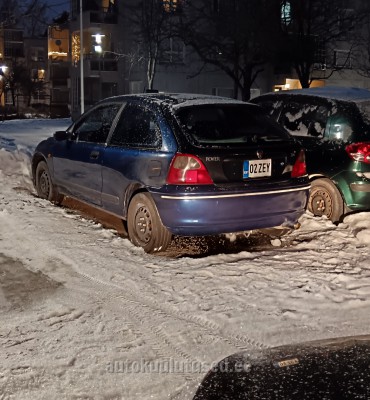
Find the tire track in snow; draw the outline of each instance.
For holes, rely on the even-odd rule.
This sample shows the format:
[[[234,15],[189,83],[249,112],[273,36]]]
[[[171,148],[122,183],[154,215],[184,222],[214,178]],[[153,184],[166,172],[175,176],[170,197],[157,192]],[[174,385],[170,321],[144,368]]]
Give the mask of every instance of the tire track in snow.
[[[165,307],[159,307],[158,303],[151,298],[146,297],[143,305],[143,293],[137,294],[123,286],[118,286],[108,282],[100,280],[83,272],[79,260],[71,260],[59,252],[50,240],[43,242],[38,242],[19,226],[16,220],[9,222],[9,216],[2,221],[13,240],[21,242],[26,254],[31,255],[26,260],[34,259],[36,253],[38,258],[37,263],[41,270],[46,269],[50,275],[55,275],[50,269],[50,265],[54,265],[53,269],[59,269],[69,274],[73,282],[76,278],[76,274],[94,285],[93,294],[99,293],[100,299],[111,304],[120,299],[119,313],[127,321],[134,320],[134,324],[130,324],[132,328],[139,327],[144,329],[144,337],[155,351],[158,357],[168,358],[168,353],[174,353],[178,357],[191,361],[200,362],[197,351],[188,352],[178,346],[161,327],[161,324],[169,319],[176,319],[192,324],[192,336],[198,332],[208,331],[215,340],[220,339],[229,345],[232,352],[245,347],[245,343],[249,346],[255,344],[252,340],[235,336],[230,339],[221,334],[215,332],[220,330],[220,326],[196,316],[182,314],[180,311]],[[25,213],[22,225],[31,226],[32,222]],[[46,206],[45,212],[51,212]],[[70,274],[73,270],[76,273]],[[143,320],[145,323],[143,328]]]
[[[118,295],[124,293],[124,296],[127,301],[134,301],[138,305],[143,305],[151,310],[151,313],[164,314],[168,317],[175,318],[181,321],[190,323],[194,326],[204,329],[212,335],[237,349],[245,349],[251,346],[259,348],[265,348],[267,346],[248,336],[234,332],[230,332],[223,328],[218,324],[203,317],[192,314],[188,314],[169,306],[160,303],[152,297],[147,297],[144,292],[135,293],[126,286],[121,286],[110,282],[104,281],[82,271],[81,265],[85,264],[87,260],[83,259],[79,263],[66,257],[61,255],[60,252],[55,250],[53,244],[49,243],[46,250],[51,257],[56,260],[61,260],[64,264],[69,265],[80,275],[105,287],[114,289]],[[34,197],[34,202],[37,202],[36,206],[42,206],[44,212],[54,211],[54,215],[56,210],[58,215],[60,209],[56,208],[46,201]],[[141,275],[140,278],[149,281],[149,278]],[[36,243],[31,242],[30,248]],[[25,221],[31,225],[32,221]],[[25,239],[20,239],[23,244]],[[83,225],[89,225],[88,222]],[[21,226],[18,231],[21,232]],[[126,293],[130,294],[129,298]],[[93,232],[96,233],[96,228]]]

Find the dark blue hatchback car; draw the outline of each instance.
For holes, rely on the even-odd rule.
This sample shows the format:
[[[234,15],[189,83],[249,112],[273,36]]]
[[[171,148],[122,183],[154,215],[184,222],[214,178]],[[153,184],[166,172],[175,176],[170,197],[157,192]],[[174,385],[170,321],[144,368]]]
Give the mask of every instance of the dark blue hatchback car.
[[[38,195],[59,204],[65,196],[73,197],[123,218],[131,241],[148,252],[164,251],[170,243],[172,234],[189,236],[226,233],[278,226],[293,226],[305,210],[309,188],[303,151],[297,143],[285,130],[264,114],[259,106],[228,99],[209,96],[182,94],[144,94],[112,97],[102,101],[84,114],[65,131],[58,132],[37,146],[32,161],[33,179]]]

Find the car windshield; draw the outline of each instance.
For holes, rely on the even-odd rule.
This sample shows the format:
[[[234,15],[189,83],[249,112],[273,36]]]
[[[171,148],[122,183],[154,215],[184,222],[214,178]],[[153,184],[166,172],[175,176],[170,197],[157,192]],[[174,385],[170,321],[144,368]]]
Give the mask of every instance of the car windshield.
[[[212,146],[225,145],[234,146],[245,144],[275,141],[283,141],[290,140],[290,135],[269,117],[260,109],[254,106],[239,104],[228,105],[212,104],[179,108],[176,114],[181,126],[187,135],[195,142],[201,145]]]

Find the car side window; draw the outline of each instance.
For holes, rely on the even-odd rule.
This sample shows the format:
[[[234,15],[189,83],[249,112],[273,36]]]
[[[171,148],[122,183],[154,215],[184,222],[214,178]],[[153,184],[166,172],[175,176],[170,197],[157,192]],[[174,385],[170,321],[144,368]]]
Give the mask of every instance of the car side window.
[[[289,102],[284,106],[279,119],[280,124],[284,126],[292,135],[300,136],[317,137],[322,138],[324,135],[328,118],[328,109],[326,106],[314,104],[294,102]]]
[[[101,143],[105,143],[111,127],[113,121],[120,107],[119,104],[110,105],[105,105],[98,108],[89,113],[83,120],[79,122],[74,131],[74,134],[78,141],[84,142]]]
[[[326,138],[330,140],[339,140],[348,141],[353,132],[353,125],[351,120],[346,116],[340,113],[336,113],[329,117],[328,129],[327,130]]]
[[[124,109],[120,117],[115,130],[110,141],[110,145],[116,146],[140,148],[160,148],[162,144],[160,128],[159,127],[156,116],[152,111],[143,106],[135,104],[128,104]]]

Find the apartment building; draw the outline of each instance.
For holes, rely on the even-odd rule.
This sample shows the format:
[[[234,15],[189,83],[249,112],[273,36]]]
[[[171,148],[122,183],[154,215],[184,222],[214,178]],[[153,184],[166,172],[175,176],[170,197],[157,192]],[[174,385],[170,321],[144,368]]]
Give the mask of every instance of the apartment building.
[[[84,95],[85,109],[104,97],[120,94],[139,93],[149,89],[162,91],[215,94],[228,96],[232,96],[233,86],[231,80],[222,72],[212,67],[205,66],[200,73],[201,65],[195,54],[178,39],[168,37],[162,42],[156,61],[155,73],[152,87],[148,88],[148,60],[144,53],[144,44],[138,38],[134,20],[136,12],[144,12],[138,9],[134,0],[119,1],[115,0],[100,0],[83,2],[82,17],[80,19],[80,0],[72,0],[70,28],[71,40],[71,67],[70,71],[71,105],[71,111],[74,116],[80,114],[81,84],[81,72],[84,80]],[[162,5],[164,12],[171,12],[174,18],[181,1],[175,0],[163,0]],[[81,53],[83,56],[83,70],[81,70]],[[83,51],[81,52],[81,37],[83,45]],[[83,32],[82,37],[80,33],[81,25]]]
[[[42,108],[46,109],[49,104],[48,84],[47,57],[47,42],[45,37],[30,38],[24,37],[24,33],[22,29],[17,28],[15,24],[7,23],[0,26],[0,102],[2,106],[12,107],[18,111],[27,107]]]
[[[70,67],[71,63],[70,44],[70,33],[68,24],[62,25],[55,24],[48,27],[48,33],[47,41],[48,53],[48,69],[49,85],[50,107],[50,113],[52,117],[62,117],[70,115]]]
[[[0,96],[2,103],[13,101],[8,90],[4,90],[4,74],[10,71],[15,60],[27,66],[33,80],[32,98],[18,91],[17,101],[21,100],[29,105],[48,103],[52,116],[80,115],[82,98],[85,110],[102,98],[120,94],[139,93],[149,89],[167,92],[203,93],[232,97],[235,89],[234,83],[228,75],[215,66],[203,64],[197,54],[171,33],[171,21],[175,22],[182,12],[182,0],[149,0],[139,7],[136,0],[81,0],[71,0],[69,20],[49,26],[46,38],[23,38],[23,31],[12,24],[8,17],[1,16],[0,27]],[[355,14],[367,3],[363,0],[336,0],[340,6],[337,17],[330,16],[331,24],[346,33],[336,37],[328,43],[317,32],[308,38],[315,43],[314,62],[312,66],[316,79],[311,85],[328,85],[338,84],[350,86],[370,87],[368,62],[369,57],[370,17],[367,13],[367,23],[354,26],[350,24],[351,19],[346,17]],[[267,91],[299,88],[300,84],[297,73],[286,60],[280,59],[265,65],[252,86],[251,97]],[[145,7],[159,5],[166,20],[166,33],[155,55],[155,68],[149,64],[153,48],[148,52],[148,47],[156,44],[150,40],[156,35],[155,21],[149,21],[147,36],[138,33],[138,19],[147,19]],[[281,27],[286,30],[287,38],[294,38],[294,7],[300,3],[293,0],[280,0]],[[223,7],[231,5],[228,0],[209,1],[212,11],[220,14]],[[354,34],[358,39],[354,46]],[[81,97],[81,86],[85,92]],[[322,18],[328,18],[323,12]]]

